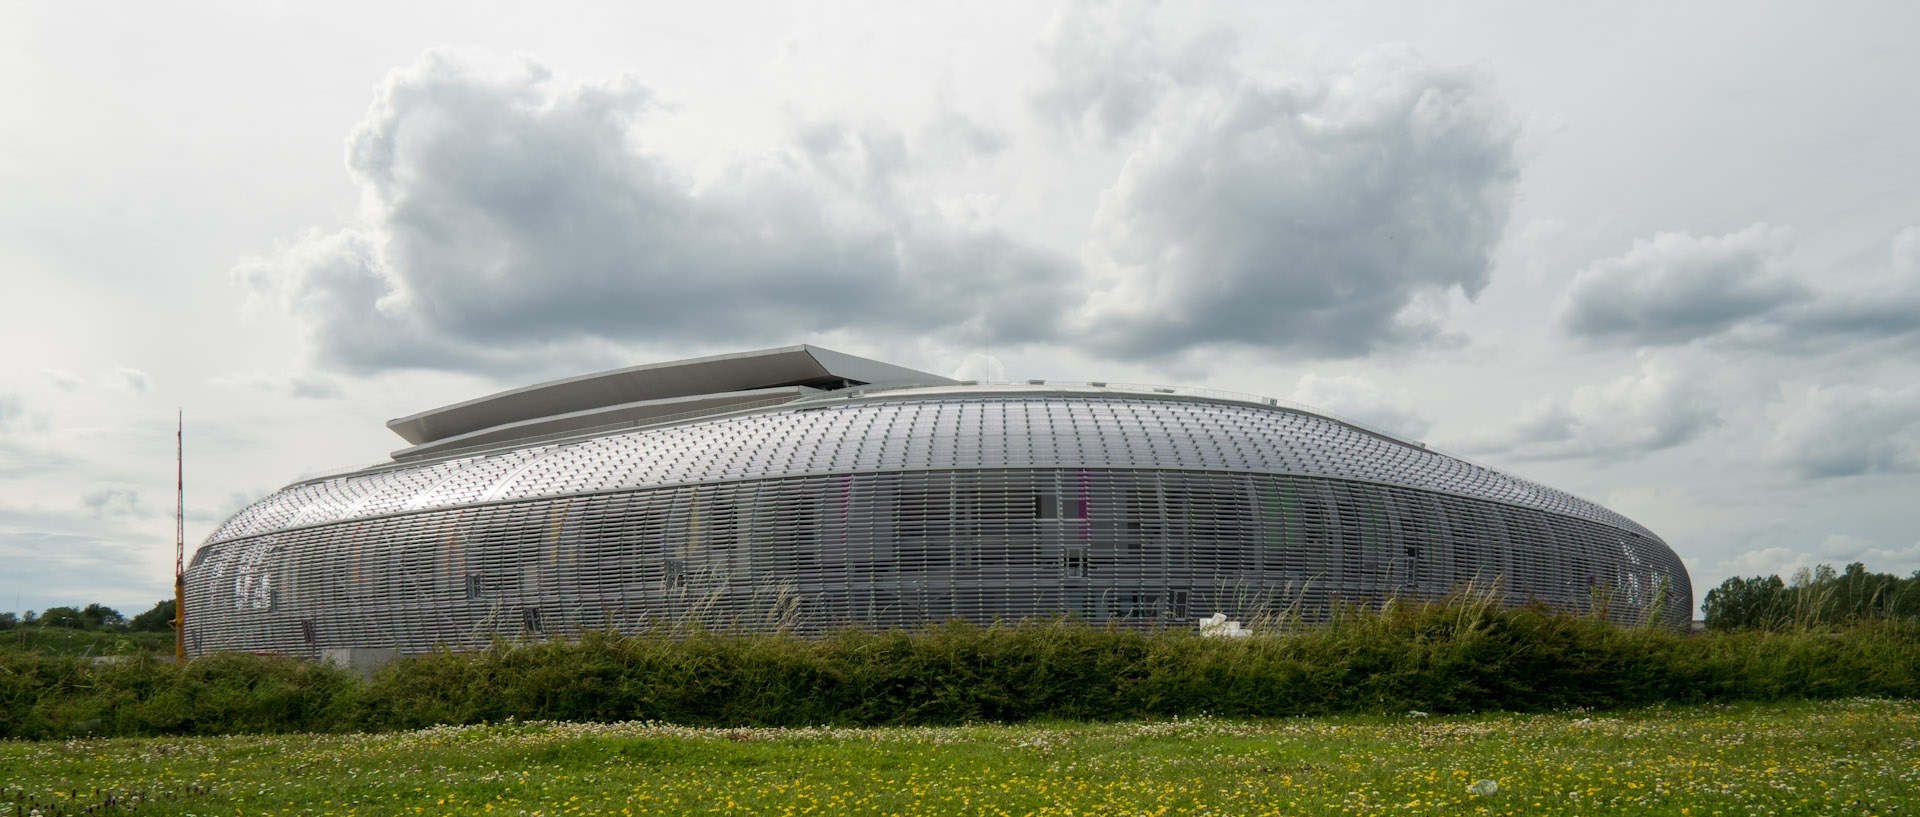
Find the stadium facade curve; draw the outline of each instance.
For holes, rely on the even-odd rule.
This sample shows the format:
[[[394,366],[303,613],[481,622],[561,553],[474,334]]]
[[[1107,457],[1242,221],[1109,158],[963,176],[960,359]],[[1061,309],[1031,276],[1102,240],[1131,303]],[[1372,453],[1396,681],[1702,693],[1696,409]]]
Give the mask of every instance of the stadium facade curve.
[[[805,345],[610,371],[502,393],[389,422],[410,445],[376,467],[296,482],[240,511],[198,548],[187,569],[188,652],[239,650],[315,657],[329,650],[481,647],[497,635],[556,635],[684,621],[814,631],[845,625],[902,627],[959,618],[979,622],[1060,615],[1143,626],[1186,626],[1215,613],[1246,621],[1277,609],[1321,610],[1331,601],[1440,596],[1470,583],[1501,587],[1507,601],[1585,611],[1600,603],[1621,622],[1652,617],[1683,628],[1691,614],[1690,580],[1678,556],[1648,529],[1595,503],[1318,412],[1265,398],[1101,383],[970,384]]]

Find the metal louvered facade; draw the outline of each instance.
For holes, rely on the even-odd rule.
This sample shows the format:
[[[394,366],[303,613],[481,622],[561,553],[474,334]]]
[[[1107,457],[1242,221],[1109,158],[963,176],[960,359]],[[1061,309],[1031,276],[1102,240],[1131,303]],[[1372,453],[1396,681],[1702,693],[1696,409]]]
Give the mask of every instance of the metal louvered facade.
[[[1069,613],[1097,622],[1183,626],[1215,612],[1246,621],[1274,608],[1445,594],[1469,582],[1501,582],[1509,598],[1582,611],[1602,597],[1621,621],[1653,613],[1677,628],[1689,621],[1692,592],[1682,562],[1656,535],[1621,515],[1559,491],[1310,412],[1253,402],[1100,388],[958,386],[836,392],[732,413],[417,463],[400,463],[293,485],[237,513],[196,552],[187,572],[189,651],[244,650],[315,656],[328,647],[479,647],[496,635],[553,634],[684,620],[813,631],[844,625],[899,627],[958,618],[982,622]]]

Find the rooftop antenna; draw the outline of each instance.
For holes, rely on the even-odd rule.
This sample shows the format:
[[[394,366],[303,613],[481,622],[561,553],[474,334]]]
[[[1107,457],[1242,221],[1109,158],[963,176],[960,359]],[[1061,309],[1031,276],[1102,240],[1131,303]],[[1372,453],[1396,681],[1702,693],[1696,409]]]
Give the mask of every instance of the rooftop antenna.
[[[992,353],[993,331],[991,309],[990,302],[984,313],[983,320],[984,348],[983,372],[980,378],[981,383],[995,383],[992,367],[993,358]]]
[[[176,558],[174,583],[176,614],[171,622],[176,632],[175,656],[177,664],[183,664],[185,659],[184,652],[184,517],[183,408],[177,416],[176,443]]]

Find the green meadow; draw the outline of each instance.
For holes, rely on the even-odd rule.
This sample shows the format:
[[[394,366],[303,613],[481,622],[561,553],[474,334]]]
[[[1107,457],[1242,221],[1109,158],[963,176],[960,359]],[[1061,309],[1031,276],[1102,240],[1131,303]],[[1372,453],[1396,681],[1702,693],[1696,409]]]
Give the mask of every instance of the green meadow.
[[[196,814],[407,815],[420,814],[605,815],[671,814],[858,815],[915,814],[1010,815],[1164,814],[1383,815],[1421,814],[1898,815],[1920,813],[1920,702],[1857,698],[1818,702],[1654,707],[1614,712],[1430,716],[1412,714],[1245,720],[1201,718],[1136,722],[841,728],[697,728],[648,723],[511,722],[371,734],[129,738],[0,742],[0,814]]]

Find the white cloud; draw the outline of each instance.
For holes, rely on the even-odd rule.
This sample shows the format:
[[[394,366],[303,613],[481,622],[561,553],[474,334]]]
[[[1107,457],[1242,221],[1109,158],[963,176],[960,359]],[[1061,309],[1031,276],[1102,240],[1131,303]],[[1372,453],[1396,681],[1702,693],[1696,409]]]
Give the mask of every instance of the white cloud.
[[[1083,320],[1089,342],[1112,355],[1149,358],[1222,343],[1316,357],[1352,356],[1436,339],[1435,304],[1454,290],[1472,299],[1490,279],[1489,257],[1504,228],[1517,171],[1514,127],[1486,78],[1473,71],[1435,67],[1405,47],[1381,47],[1366,52],[1344,72],[1278,83],[1246,82],[1189,93],[1165,110],[1106,195],[1094,225],[1095,261],[1103,273]]]
[[[1905,548],[1883,546],[1876,540],[1848,534],[1835,533],[1828,536],[1817,545],[1803,550],[1780,546],[1751,550],[1721,561],[1717,565],[1719,574],[1744,577],[1777,575],[1788,580],[1799,570],[1809,570],[1819,565],[1828,565],[1842,571],[1847,564],[1862,563],[1868,572],[1905,576],[1920,570],[1920,540]]]
[[[1128,2],[1068,2],[1058,6],[1041,42],[1049,73],[1029,99],[1043,119],[1072,131],[1105,140],[1116,140],[1130,135],[1153,116],[1162,99],[1182,86],[1217,77],[1235,46],[1233,35],[1224,28],[1208,29],[1181,40],[1169,36],[1166,28],[1173,21],[1156,19],[1152,5]]]
[[[1717,573],[1722,575],[1746,577],[1778,575],[1784,579],[1789,577],[1797,570],[1812,567],[1813,563],[1809,555],[1784,547],[1771,547],[1746,551],[1736,556],[1721,560],[1717,565]]]
[[[1290,400],[1339,415],[1399,436],[1417,439],[1424,436],[1431,427],[1431,422],[1421,415],[1415,401],[1403,392],[1387,393],[1367,378],[1355,375],[1324,376],[1310,373],[1301,377],[1289,396]]]
[[[1861,562],[1872,572],[1910,575],[1920,571],[1920,539],[1906,548],[1881,547],[1875,544],[1852,551],[1841,564]]]
[[[961,364],[953,370],[949,376],[956,380],[971,380],[983,382],[1004,382],[1007,378],[1005,367],[1000,359],[991,355],[980,353],[969,353],[964,356]]]

